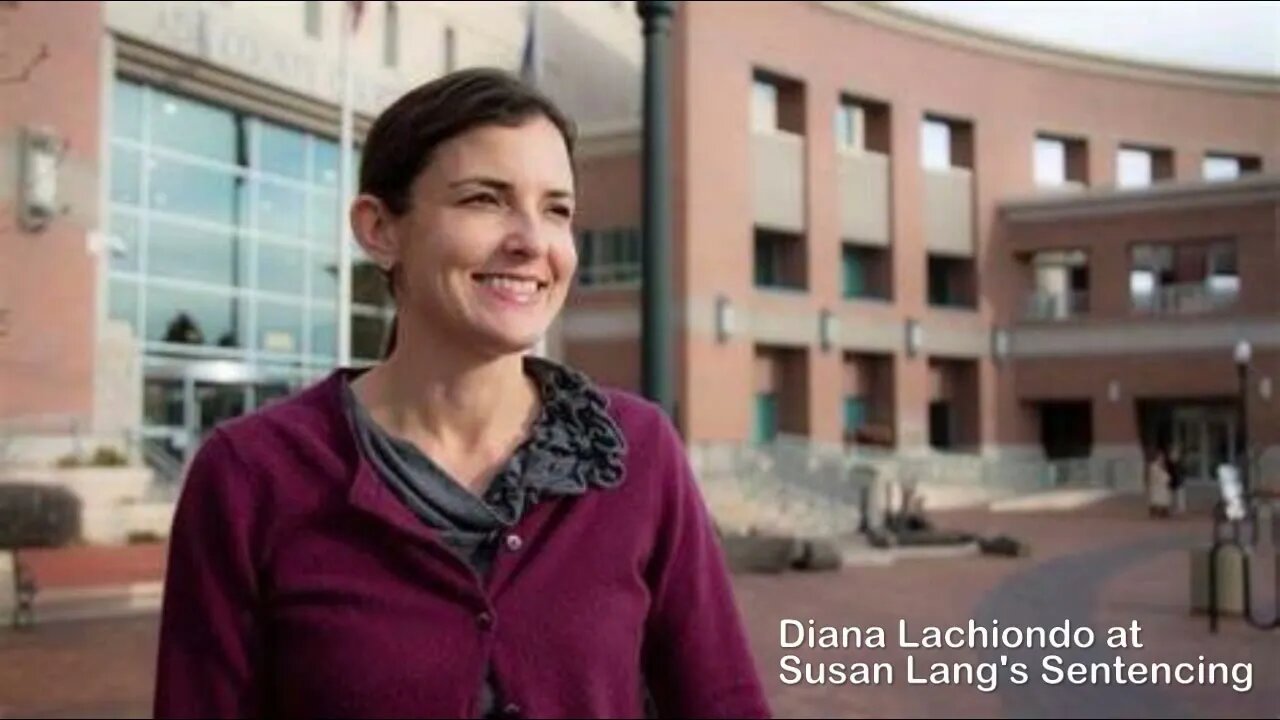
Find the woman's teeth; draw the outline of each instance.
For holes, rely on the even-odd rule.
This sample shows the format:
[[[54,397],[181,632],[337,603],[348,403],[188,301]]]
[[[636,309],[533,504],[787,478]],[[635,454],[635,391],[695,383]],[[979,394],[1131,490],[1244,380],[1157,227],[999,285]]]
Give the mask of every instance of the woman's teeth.
[[[478,279],[484,285],[501,289],[520,294],[534,294],[538,289],[538,281],[529,279],[519,279],[501,276],[483,276]]]

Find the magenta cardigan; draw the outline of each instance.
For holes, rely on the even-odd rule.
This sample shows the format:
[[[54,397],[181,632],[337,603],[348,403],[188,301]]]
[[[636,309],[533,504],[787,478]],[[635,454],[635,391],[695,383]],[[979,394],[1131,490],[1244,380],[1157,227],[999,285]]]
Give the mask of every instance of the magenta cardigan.
[[[157,717],[474,717],[482,674],[491,663],[509,717],[642,717],[642,683],[647,683],[662,717],[769,717],[768,707],[735,602],[723,555],[678,436],[664,414],[648,401],[620,391],[606,390],[610,414],[627,440],[624,480],[617,488],[592,490],[581,496],[549,497],[528,511],[501,544],[487,585],[394,495],[359,452],[341,404],[341,370],[286,401],[221,425],[195,456],[176,511],[165,583],[154,710]]]

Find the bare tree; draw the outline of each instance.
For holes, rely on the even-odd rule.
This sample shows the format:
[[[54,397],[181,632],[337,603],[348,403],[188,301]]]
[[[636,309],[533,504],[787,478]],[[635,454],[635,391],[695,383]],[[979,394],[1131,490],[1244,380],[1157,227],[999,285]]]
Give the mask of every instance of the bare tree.
[[[16,84],[28,81],[35,70],[50,55],[47,43],[41,43],[39,47],[28,56],[11,63],[8,51],[0,51],[0,85]],[[15,0],[7,0],[0,3],[0,37],[6,38],[6,42],[0,43],[0,47],[8,47],[12,44],[7,41],[11,36],[10,30],[11,16],[21,4]]]

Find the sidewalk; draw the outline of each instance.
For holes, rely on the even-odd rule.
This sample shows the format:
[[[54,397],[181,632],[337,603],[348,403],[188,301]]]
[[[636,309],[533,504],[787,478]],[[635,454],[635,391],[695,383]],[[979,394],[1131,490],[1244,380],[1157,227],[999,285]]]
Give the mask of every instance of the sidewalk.
[[[776,717],[1276,717],[1280,704],[1280,636],[1246,627],[1239,619],[1225,619],[1218,635],[1209,635],[1206,618],[1190,615],[1187,548],[1208,540],[1209,526],[1204,516],[1151,520],[1138,499],[1122,498],[1068,511],[1024,513],[973,511],[937,513],[939,527],[985,534],[1005,533],[1029,542],[1031,555],[1015,558],[972,556],[941,559],[899,559],[889,566],[859,565],[831,573],[736,576],[733,583],[763,681]],[[901,673],[892,686],[784,686],[779,676],[781,656],[793,653],[813,662],[891,662],[902,674],[907,653],[914,653],[919,664],[994,661],[985,650],[904,650],[895,646],[898,619],[906,619],[912,628],[990,623],[1051,626],[1068,619],[1101,633],[1108,627],[1140,622],[1144,649],[1131,651],[1092,650],[1106,659],[1118,653],[1134,661],[1194,662],[1202,654],[1208,661],[1253,662],[1253,689],[1241,695],[1224,686],[1050,686],[1034,680],[1021,686],[1004,683],[988,694],[968,685],[908,685]],[[156,614],[125,618],[42,624],[29,633],[0,630],[0,717],[146,717],[149,713],[156,644]],[[779,646],[779,623],[784,617],[826,625],[894,628],[888,648],[860,650],[784,649]],[[155,547],[110,559],[88,555],[44,558],[52,578],[68,577],[77,562],[103,580],[116,576],[135,583],[164,564]],[[1092,655],[1068,659],[1094,661]],[[1026,661],[1040,665],[1034,653]]]

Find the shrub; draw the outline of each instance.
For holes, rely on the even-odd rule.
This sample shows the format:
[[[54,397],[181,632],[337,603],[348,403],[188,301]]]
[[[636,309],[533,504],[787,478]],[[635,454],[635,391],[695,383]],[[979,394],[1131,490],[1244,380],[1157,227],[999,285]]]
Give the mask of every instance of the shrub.
[[[56,462],[56,467],[60,469],[68,469],[80,467],[83,465],[83,460],[77,455],[72,453],[60,457]]]
[[[89,462],[90,465],[97,467],[119,467],[128,465],[128,458],[122,453],[116,449],[108,446],[104,446],[97,449]]]
[[[24,483],[0,483],[0,548],[45,547],[58,547],[72,543],[79,537],[81,509],[79,499],[66,487]]]

